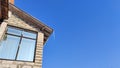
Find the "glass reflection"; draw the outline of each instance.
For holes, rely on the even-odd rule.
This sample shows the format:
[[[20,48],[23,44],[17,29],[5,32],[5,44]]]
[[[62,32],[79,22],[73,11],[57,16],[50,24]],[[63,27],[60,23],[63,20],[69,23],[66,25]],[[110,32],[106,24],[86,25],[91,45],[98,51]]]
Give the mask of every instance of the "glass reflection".
[[[21,35],[22,31],[22,30],[12,27],[8,27],[7,32],[8,33],[17,35]]]
[[[24,60],[29,61],[33,61],[34,55],[35,44],[35,40],[27,39],[23,38],[21,42],[19,51],[18,55],[17,60]]]
[[[23,36],[25,37],[34,38],[35,39],[36,38],[36,34],[35,33],[23,31]]]
[[[3,40],[2,42],[1,40],[0,49],[0,58],[7,59],[15,59],[16,54],[18,46],[20,39],[21,38],[13,36],[7,35],[6,35]]]
[[[23,30],[25,29],[14,28],[16,27],[11,27],[9,26],[7,30],[7,33],[4,37],[2,41],[0,41],[0,58],[5,59],[18,60],[29,61],[33,61],[34,57],[35,46],[36,40],[35,40],[37,35],[35,34],[37,33],[34,33],[30,31],[30,32]]]

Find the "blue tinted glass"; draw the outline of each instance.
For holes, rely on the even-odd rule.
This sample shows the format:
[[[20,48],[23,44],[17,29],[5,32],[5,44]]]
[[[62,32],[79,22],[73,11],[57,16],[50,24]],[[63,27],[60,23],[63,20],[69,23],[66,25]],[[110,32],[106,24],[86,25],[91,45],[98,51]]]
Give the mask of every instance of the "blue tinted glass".
[[[23,31],[22,35],[23,33],[23,36],[36,39],[36,33],[29,32]]]
[[[31,40],[34,39],[36,39],[36,33],[32,32],[25,31],[22,29],[17,28],[9,26],[8,27],[7,31],[8,35],[5,35],[4,39],[1,41],[0,42],[0,58],[5,59],[10,59],[15,60],[16,56],[17,56],[17,61],[18,60],[29,61],[33,61],[34,57],[35,46],[36,40]],[[32,38],[32,39],[28,39],[24,37]],[[19,51],[18,51],[18,47],[20,46]],[[18,56],[17,54],[17,50],[18,52]]]
[[[8,33],[17,35],[21,35],[22,32],[23,31],[17,28],[12,27],[8,27],[7,32]]]
[[[33,61],[34,56],[35,42],[37,40],[34,40],[22,38],[22,41],[21,42],[19,51],[17,59],[18,60],[32,61]]]
[[[1,41],[0,46],[0,58],[7,59],[15,59],[16,54],[18,46],[20,39],[21,38],[13,36],[7,35],[5,35],[4,39]]]

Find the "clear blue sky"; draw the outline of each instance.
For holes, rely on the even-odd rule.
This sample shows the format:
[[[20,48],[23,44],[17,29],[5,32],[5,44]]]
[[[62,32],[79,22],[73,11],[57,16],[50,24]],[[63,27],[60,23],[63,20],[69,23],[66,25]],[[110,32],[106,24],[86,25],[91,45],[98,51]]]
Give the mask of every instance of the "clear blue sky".
[[[29,13],[30,14],[43,22],[54,29],[55,32],[51,36],[46,44],[44,48],[43,63],[43,68],[120,68],[120,0],[16,0],[15,5],[16,3],[16,6]]]

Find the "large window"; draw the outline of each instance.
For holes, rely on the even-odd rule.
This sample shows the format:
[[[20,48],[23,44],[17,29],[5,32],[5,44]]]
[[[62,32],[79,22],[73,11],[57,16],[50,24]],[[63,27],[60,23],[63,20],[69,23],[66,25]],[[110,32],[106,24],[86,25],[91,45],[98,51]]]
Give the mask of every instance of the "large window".
[[[36,38],[37,34],[35,32],[27,31],[23,29],[16,28],[14,27],[8,26],[6,33],[4,36],[3,40],[1,41],[0,42],[0,58],[3,59],[17,60],[26,61],[32,61],[34,60],[35,46],[36,42]]]

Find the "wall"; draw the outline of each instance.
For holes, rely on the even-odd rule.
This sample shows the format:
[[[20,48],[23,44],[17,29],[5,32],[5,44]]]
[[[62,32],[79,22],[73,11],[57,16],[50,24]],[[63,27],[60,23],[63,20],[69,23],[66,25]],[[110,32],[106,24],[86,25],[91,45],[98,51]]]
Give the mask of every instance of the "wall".
[[[0,68],[42,68],[42,60],[43,48],[43,44],[44,34],[37,30],[38,29],[34,27],[36,26],[29,25],[31,24],[27,23],[24,21],[20,19],[15,15],[11,14],[8,20],[5,20],[1,25],[3,26],[0,26],[0,39],[2,39],[3,34],[4,36],[4,32],[6,29],[7,25],[10,25],[22,28],[31,30],[36,31],[38,32],[38,36],[37,41],[36,49],[35,62],[28,62],[18,61],[4,60],[0,60]]]

